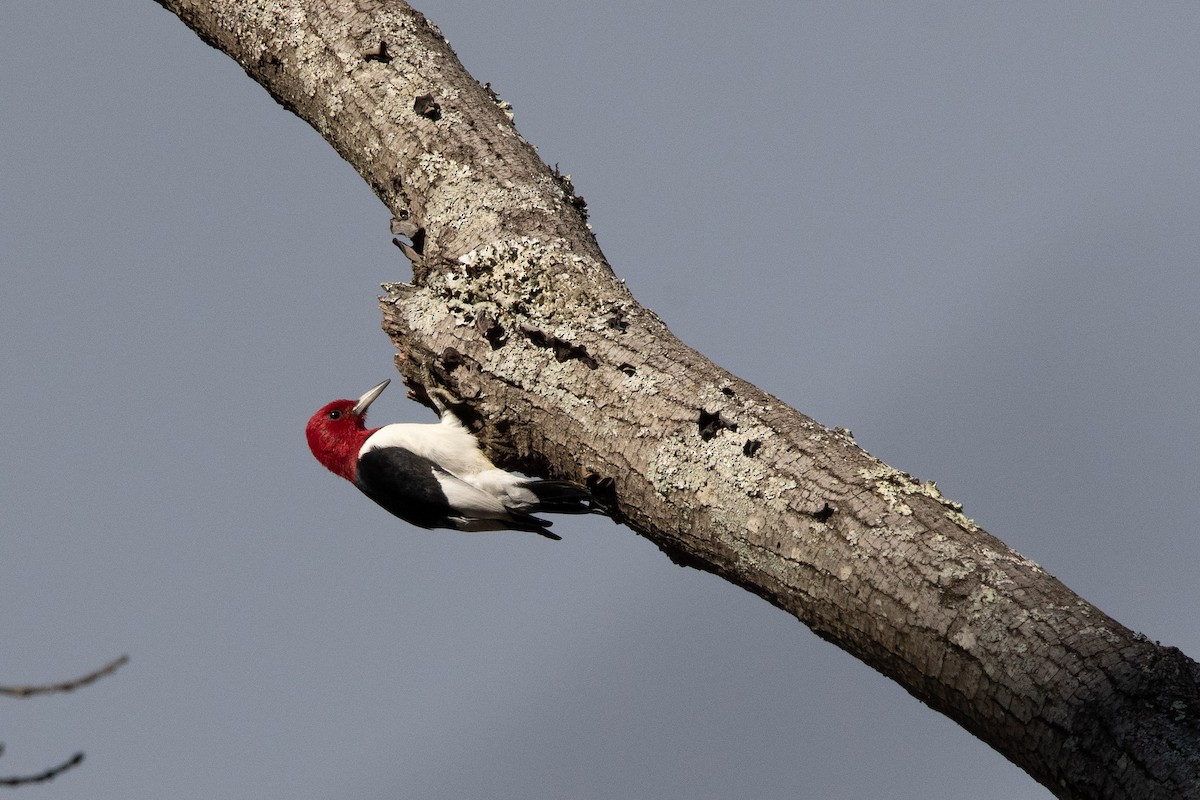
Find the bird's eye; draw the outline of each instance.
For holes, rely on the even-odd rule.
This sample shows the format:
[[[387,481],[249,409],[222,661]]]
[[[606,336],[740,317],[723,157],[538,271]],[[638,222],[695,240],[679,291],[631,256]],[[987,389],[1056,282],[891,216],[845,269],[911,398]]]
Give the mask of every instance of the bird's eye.
[[[328,417],[332,420],[337,420],[341,418],[343,412],[339,410],[332,410],[328,412]]]

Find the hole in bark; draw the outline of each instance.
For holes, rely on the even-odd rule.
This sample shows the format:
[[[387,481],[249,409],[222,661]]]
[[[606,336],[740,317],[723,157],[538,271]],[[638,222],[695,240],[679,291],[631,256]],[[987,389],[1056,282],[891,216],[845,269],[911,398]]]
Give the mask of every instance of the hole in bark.
[[[618,313],[614,313],[605,319],[605,324],[608,328],[623,332],[629,327],[629,323]]]
[[[458,367],[465,363],[465,358],[458,350],[452,347],[447,347],[442,352],[439,359],[447,372],[451,372]]]
[[[507,333],[494,317],[489,314],[484,313],[476,317],[475,325],[477,330],[480,334],[489,344],[493,350],[498,349],[504,345],[507,341]]]
[[[820,509],[810,515],[819,522],[825,523],[835,512],[836,508],[825,501]]]
[[[386,41],[381,41],[361,52],[365,61],[376,61],[382,63],[388,63],[393,59],[388,52]]]
[[[557,360],[561,362],[569,360],[579,360],[590,369],[594,369],[598,368],[598,362],[591,356],[583,345],[576,345],[560,339],[554,339],[554,353]]]
[[[622,363],[618,368],[620,371],[629,376],[634,376],[637,372],[636,368],[632,365],[628,363]]]
[[[710,440],[723,430],[736,431],[738,426],[734,423],[721,419],[720,411],[710,412],[701,408],[699,413],[698,424],[699,433],[702,439],[706,441]]]
[[[413,250],[422,256],[425,242],[425,229],[422,227],[416,230],[410,237]]]
[[[557,361],[579,360],[590,369],[598,369],[598,363],[588,352],[585,346],[572,343],[553,335],[549,335],[544,331],[532,325],[522,324],[520,329],[531,343],[538,347],[551,349]]]
[[[440,105],[436,102],[431,94],[425,94],[415,98],[414,102],[413,109],[417,114],[433,121],[441,120],[441,114]]]
[[[762,442],[758,440],[750,439],[744,443],[743,450],[743,454],[748,457],[754,457],[760,448],[761,448]]]

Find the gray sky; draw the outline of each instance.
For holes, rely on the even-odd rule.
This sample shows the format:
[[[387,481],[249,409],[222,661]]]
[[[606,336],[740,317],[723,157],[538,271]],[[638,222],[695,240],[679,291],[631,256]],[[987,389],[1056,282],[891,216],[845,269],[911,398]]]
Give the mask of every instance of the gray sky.
[[[374,299],[380,283],[411,275],[388,233],[388,211],[317,135],[151,0],[65,4],[9,0],[0,5],[0,368],[6,424],[0,427],[0,684],[69,678],[126,651],[133,661],[117,675],[74,696],[0,702],[0,774],[32,772],[84,748],[86,764],[24,798],[420,798],[425,799],[1048,798],[1047,792],[965,732],[763,602],[708,575],[675,567],[651,545],[603,519],[559,521],[562,543],[520,534],[465,535],[411,530],[326,472],[308,455],[302,427],[316,407],[395,376]],[[1200,656],[1197,502],[1200,203],[1200,8],[1193,4],[661,3],[426,0],[417,6],[441,27],[469,69],[515,106],[517,124],[546,160],[572,175],[614,269],[682,338],[721,364],[830,426],[847,426],[871,453],[938,486],[983,525],[1131,628]],[[393,387],[372,409],[374,422],[434,419]]]

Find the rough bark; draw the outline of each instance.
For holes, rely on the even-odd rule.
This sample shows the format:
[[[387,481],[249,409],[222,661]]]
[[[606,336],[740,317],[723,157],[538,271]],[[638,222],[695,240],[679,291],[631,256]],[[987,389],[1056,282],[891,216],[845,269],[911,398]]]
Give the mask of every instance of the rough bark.
[[[208,0],[158,0],[210,43],[235,59],[282,104],[315,127],[364,178],[413,235],[414,282],[385,285],[384,326],[397,347],[396,364],[419,397],[430,380],[452,393],[499,461],[531,472],[586,482],[619,520],[653,541],[679,563],[715,573],[763,597],[961,724],[1062,798],[1200,798],[1200,668],[1178,650],[1154,643],[1120,625],[971,521],[931,483],[921,483],[861,450],[847,432],[828,429],[714,365],[679,341],[616,280],[586,225],[582,202],[517,133],[502,103],[465,72],[435,26],[399,0]]]

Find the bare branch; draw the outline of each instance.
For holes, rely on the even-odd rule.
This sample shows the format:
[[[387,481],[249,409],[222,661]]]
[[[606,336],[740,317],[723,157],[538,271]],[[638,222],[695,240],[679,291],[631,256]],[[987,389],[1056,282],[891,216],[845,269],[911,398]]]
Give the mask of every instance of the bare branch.
[[[14,686],[0,686],[0,695],[21,698],[40,695],[70,692],[92,683],[111,674],[129,661],[128,655],[122,655],[94,671],[78,678],[62,682],[42,685]]]
[[[0,786],[14,787],[48,782],[63,773],[79,765],[84,759],[84,752],[77,752],[67,760],[38,774],[26,776],[14,776],[0,777]]]
[[[129,661],[128,655],[123,655],[93,671],[75,679],[51,684],[18,686],[0,686],[0,695],[19,698],[58,693],[67,693],[88,685],[111,674]],[[61,763],[40,773],[24,776],[10,776],[0,777],[0,786],[15,787],[48,782],[63,773],[79,765],[84,759],[84,753],[80,751]],[[4,745],[0,742],[0,755],[4,754]]]

